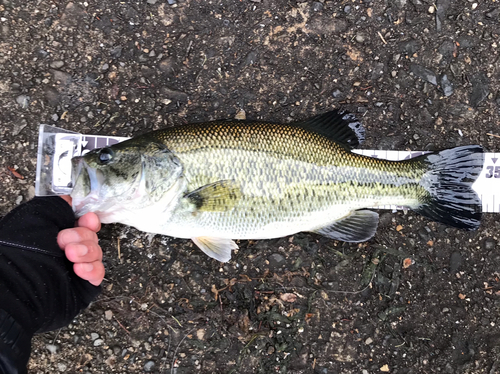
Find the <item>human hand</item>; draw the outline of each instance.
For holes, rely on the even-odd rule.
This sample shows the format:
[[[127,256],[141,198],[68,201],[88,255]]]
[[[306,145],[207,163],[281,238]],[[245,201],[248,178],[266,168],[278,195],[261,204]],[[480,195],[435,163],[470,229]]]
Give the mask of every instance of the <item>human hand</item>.
[[[102,251],[99,246],[96,233],[101,227],[97,216],[90,214],[80,219],[75,229],[75,215],[67,203],[71,203],[70,197],[63,199],[53,196],[48,197],[37,197],[15,208],[0,220],[0,321],[10,321],[0,325],[0,372],[2,372],[4,356],[7,358],[7,371],[11,372],[14,366],[21,370],[14,370],[24,373],[29,356],[32,336],[36,333],[56,330],[68,324],[99,295],[104,274],[104,268],[102,262]],[[83,254],[83,248],[87,253]]]
[[[77,227],[63,230],[59,232],[57,239],[58,244],[65,253],[67,259],[74,263],[73,268],[76,275],[96,286],[100,285],[104,277],[105,271],[102,261],[103,256],[101,248],[98,243],[98,238],[96,234],[101,229],[101,224],[98,216],[94,213],[87,213],[77,221]],[[71,198],[68,196],[61,197],[71,205]]]

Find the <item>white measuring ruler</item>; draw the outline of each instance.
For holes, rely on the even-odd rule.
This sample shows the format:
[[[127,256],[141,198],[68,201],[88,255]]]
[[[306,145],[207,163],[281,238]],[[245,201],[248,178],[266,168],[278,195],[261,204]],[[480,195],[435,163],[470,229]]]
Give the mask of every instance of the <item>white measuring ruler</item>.
[[[62,169],[54,166],[52,178],[52,192],[37,190],[37,195],[39,196],[57,193],[59,186],[59,194],[63,193],[67,193],[67,189],[71,181],[71,163],[69,162],[72,157],[84,154],[93,149],[109,146],[128,139],[124,137],[93,135],[85,135],[74,133],[70,135],[67,133],[55,133],[55,151],[53,156],[55,160],[61,160],[56,164],[62,166]],[[494,213],[500,213],[500,153],[485,153],[483,169],[481,173],[472,187],[480,197],[483,212]],[[412,158],[430,152],[415,151],[373,150],[353,150],[353,152],[366,156],[396,161]],[[401,208],[396,206],[384,206],[379,209],[391,209],[393,210]],[[62,162],[61,155],[67,155],[68,159]],[[39,141],[39,151],[44,147]],[[42,160],[39,153],[39,163]],[[39,179],[38,170],[37,171],[37,180]],[[73,154],[71,155],[71,149],[73,149]],[[42,126],[40,132],[43,133]]]

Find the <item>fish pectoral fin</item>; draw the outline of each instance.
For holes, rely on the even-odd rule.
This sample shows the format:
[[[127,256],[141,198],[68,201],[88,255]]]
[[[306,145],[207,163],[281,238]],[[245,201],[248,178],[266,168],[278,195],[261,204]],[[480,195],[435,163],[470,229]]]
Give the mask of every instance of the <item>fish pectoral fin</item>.
[[[375,212],[368,210],[358,210],[326,227],[313,231],[314,232],[333,239],[348,242],[363,242],[368,240],[374,236],[377,229],[379,219],[379,215]]]
[[[228,262],[231,258],[231,251],[238,248],[237,244],[233,240],[229,239],[209,237],[197,237],[191,239],[202,251],[210,257],[215,259],[221,262]]]
[[[185,199],[186,199],[195,206],[197,211],[223,212],[232,209],[238,202],[242,195],[239,185],[234,180],[222,180],[201,187],[185,195]]]

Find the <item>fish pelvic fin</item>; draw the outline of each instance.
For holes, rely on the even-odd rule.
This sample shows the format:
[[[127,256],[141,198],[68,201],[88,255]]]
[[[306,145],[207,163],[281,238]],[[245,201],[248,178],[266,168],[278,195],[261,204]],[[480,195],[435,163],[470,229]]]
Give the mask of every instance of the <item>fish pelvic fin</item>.
[[[365,133],[363,125],[358,121],[354,115],[342,110],[335,110],[315,116],[306,120],[293,123],[290,125],[301,127],[305,129],[322,135],[332,140],[345,146],[350,149],[359,145],[364,141]]]
[[[238,184],[232,180],[222,180],[201,187],[185,195],[185,198],[194,205],[197,211],[216,212],[223,212],[232,209],[238,202],[242,195],[241,190]]]
[[[484,159],[483,148],[478,145],[468,145],[445,150],[413,159],[423,161],[427,164],[428,170],[421,179],[420,184],[425,189],[426,193],[420,197],[421,204],[416,207],[410,207],[415,211],[435,221],[463,229],[474,230],[479,227],[482,216],[482,205],[479,197],[476,192],[472,189],[472,185],[482,171]]]
[[[197,237],[191,239],[202,251],[210,257],[215,259],[221,262],[228,262],[231,258],[231,251],[238,248],[237,244],[233,240],[229,239],[209,237]]]
[[[358,210],[352,212],[352,213],[328,226],[315,230],[314,232],[332,239],[347,242],[363,242],[368,240],[374,236],[378,226],[379,219],[379,215],[375,212],[368,210]]]

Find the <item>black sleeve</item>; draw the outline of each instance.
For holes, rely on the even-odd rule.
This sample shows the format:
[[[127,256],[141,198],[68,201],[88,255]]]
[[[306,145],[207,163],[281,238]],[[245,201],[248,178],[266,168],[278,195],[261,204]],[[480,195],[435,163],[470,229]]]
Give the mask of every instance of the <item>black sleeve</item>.
[[[17,366],[17,371],[3,371],[7,373],[25,372],[30,351],[31,339],[34,333],[54,330],[66,325],[100,293],[100,287],[96,287],[78,277],[73,271],[73,264],[67,260],[57,243],[57,233],[64,229],[74,227],[75,219],[72,209],[64,200],[58,197],[45,197],[34,199],[16,208],[0,221],[0,374],[4,366],[13,365]]]

